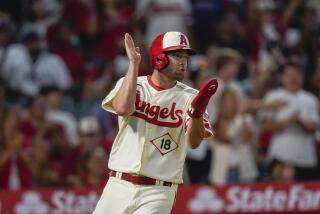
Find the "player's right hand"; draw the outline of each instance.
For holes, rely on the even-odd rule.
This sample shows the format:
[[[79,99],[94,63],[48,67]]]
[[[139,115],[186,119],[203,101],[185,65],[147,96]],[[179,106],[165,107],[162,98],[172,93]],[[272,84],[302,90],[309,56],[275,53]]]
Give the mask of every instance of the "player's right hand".
[[[126,33],[125,36],[124,40],[126,51],[128,57],[130,62],[136,63],[140,63],[141,62],[141,58],[140,49],[139,47],[135,47],[134,41],[133,40],[130,34]]]

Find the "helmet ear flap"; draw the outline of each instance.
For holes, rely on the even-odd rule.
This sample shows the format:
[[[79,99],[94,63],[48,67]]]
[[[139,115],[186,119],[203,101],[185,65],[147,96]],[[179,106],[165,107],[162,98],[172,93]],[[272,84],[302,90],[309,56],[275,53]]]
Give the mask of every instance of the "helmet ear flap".
[[[162,53],[163,54],[160,54],[154,57],[154,62],[153,64],[155,69],[163,69],[168,65],[169,61],[168,57],[167,55]]]

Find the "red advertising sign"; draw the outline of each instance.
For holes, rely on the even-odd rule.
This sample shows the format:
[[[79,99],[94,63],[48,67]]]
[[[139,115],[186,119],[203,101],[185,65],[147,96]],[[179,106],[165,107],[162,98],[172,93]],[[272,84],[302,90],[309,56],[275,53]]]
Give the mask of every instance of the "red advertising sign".
[[[98,200],[100,196],[100,192],[92,190],[84,189],[74,189],[70,190],[64,189],[37,189],[35,190],[30,190],[13,192],[5,191],[0,191],[0,214],[7,214],[11,213],[22,214],[43,214],[47,213],[58,214],[74,214],[79,213],[83,214],[88,213],[92,213]]]
[[[319,181],[314,183],[276,184],[265,184],[240,185],[216,187],[217,186],[183,186],[179,189],[176,203],[174,213],[178,214],[187,213],[266,213],[289,212],[304,213],[309,212],[320,213],[320,185]]]
[[[173,214],[183,214],[228,213],[275,213],[279,212],[292,213],[320,213],[320,182],[312,183],[276,184],[259,184],[245,185],[223,186],[219,187],[206,185],[183,185],[179,187],[176,204],[173,210]],[[100,196],[100,191],[84,189],[35,189],[31,190],[13,192],[5,191],[0,191],[0,214],[14,213],[21,214],[41,214],[45,213],[62,214],[74,214],[79,213],[83,214],[92,212]]]

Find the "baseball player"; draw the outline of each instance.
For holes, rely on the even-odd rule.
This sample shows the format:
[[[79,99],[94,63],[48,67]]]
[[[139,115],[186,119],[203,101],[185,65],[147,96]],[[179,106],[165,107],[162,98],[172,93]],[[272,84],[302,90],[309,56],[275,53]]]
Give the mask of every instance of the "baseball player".
[[[182,172],[188,146],[195,149],[203,139],[212,136],[211,128],[205,110],[210,98],[217,91],[218,83],[216,79],[208,80],[198,91],[180,82],[184,77],[187,67],[188,56],[196,53],[190,47],[188,39],[185,35],[179,32],[168,32],[157,36],[150,46],[150,62],[154,70],[151,76],[144,76],[138,77],[139,66],[141,59],[140,50],[135,45],[131,36],[126,33],[124,39],[126,51],[129,61],[128,70],[125,76],[118,81],[115,87],[102,102],[103,109],[118,114],[119,131],[114,141],[109,160],[110,178],[95,209],[94,214],[105,214],[132,213],[137,214],[170,213],[175,200],[178,184],[182,183]]]

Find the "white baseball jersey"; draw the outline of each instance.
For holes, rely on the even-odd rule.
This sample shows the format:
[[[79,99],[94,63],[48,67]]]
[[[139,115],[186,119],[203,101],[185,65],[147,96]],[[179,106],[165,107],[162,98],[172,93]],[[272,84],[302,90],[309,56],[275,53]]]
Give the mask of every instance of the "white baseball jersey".
[[[198,91],[180,82],[173,87],[168,89],[162,90],[153,83],[150,76],[144,76],[138,77],[135,107],[135,112],[131,115],[127,117],[123,117],[119,116],[119,131],[114,141],[109,159],[109,169],[116,171],[137,174],[160,180],[179,184],[183,182],[182,177],[183,167],[187,150],[187,145],[185,142],[185,135],[190,117],[188,116],[187,111],[193,98]],[[117,82],[115,87],[106,97],[102,103],[102,107],[106,110],[115,113],[110,101],[114,98],[122,84],[123,78]],[[206,138],[212,135],[211,127],[208,118],[204,118],[204,123],[206,131]]]

